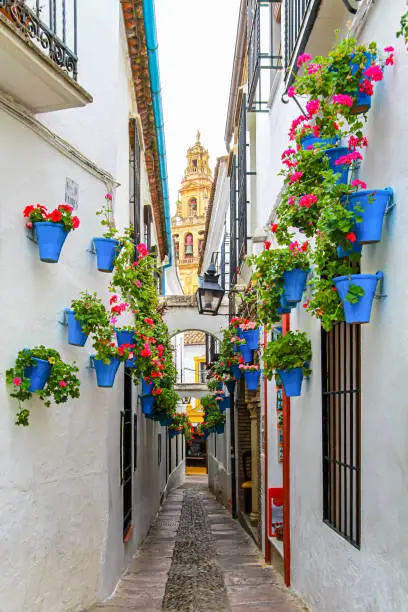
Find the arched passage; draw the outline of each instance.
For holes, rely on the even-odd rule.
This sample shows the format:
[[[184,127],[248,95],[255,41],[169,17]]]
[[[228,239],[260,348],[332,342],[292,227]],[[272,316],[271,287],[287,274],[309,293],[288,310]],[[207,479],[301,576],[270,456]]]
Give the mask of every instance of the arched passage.
[[[164,318],[169,330],[170,336],[174,336],[178,333],[191,330],[198,330],[216,337],[220,340],[222,330],[228,326],[228,316],[227,307],[222,305],[217,316],[200,315],[197,308],[196,297],[193,295],[182,295],[180,296],[167,296],[165,300],[166,310],[164,314]]]

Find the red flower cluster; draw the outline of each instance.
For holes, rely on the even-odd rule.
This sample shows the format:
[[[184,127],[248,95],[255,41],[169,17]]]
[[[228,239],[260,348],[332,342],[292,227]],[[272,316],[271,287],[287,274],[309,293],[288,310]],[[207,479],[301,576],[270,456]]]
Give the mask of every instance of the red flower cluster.
[[[313,194],[307,194],[300,197],[299,201],[299,205],[300,207],[309,208],[318,201],[317,196]]]
[[[28,205],[23,210],[24,217],[30,220],[25,224],[30,230],[35,222],[50,222],[63,224],[65,231],[69,231],[78,228],[80,224],[79,218],[72,215],[73,207],[66,204],[61,204],[51,212],[44,206],[40,204]]]

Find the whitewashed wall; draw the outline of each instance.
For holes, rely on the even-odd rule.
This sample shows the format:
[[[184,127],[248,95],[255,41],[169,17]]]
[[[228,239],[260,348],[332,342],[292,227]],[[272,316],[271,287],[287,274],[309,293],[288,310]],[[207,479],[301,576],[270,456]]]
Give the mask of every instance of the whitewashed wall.
[[[302,397],[292,399],[291,486],[292,584],[314,611],[323,612],[397,612],[408,609],[407,549],[408,537],[405,527],[408,515],[407,413],[404,380],[408,365],[408,356],[405,346],[406,333],[404,317],[407,277],[404,265],[407,243],[405,238],[408,220],[404,205],[408,190],[405,145],[408,123],[402,108],[408,86],[408,56],[401,42],[394,39],[400,16],[406,9],[404,0],[389,2],[381,0],[375,3],[363,2],[365,8],[371,4],[360,37],[362,41],[376,40],[381,48],[391,44],[397,48],[396,67],[387,70],[384,82],[378,84],[366,131],[370,143],[359,175],[372,188],[394,187],[397,207],[384,224],[383,237],[381,244],[364,247],[362,272],[384,271],[386,299],[374,301],[371,323],[362,327],[362,473],[362,542],[360,552],[322,522],[322,429],[319,325],[299,307],[291,314],[291,328],[306,330],[311,336],[314,354],[312,378],[304,384]],[[291,120],[300,113],[293,102],[287,105],[281,103],[282,87],[278,87],[270,113],[256,115],[256,212],[252,229],[267,221],[282,185],[277,173],[280,168],[280,156],[287,143],[287,133]],[[269,453],[269,486],[276,486],[278,482],[274,395],[272,385],[268,385],[270,422]]]
[[[107,289],[111,276],[97,271],[95,259],[88,251],[92,237],[103,233],[95,212],[103,203],[106,190],[111,187],[98,172],[92,172],[54,148],[50,142],[5,111],[0,109],[0,235],[0,276],[3,288],[0,316],[3,323],[3,341],[0,348],[1,409],[0,414],[0,609],[4,612],[54,612],[83,609],[111,593],[137,545],[142,541],[158,509],[161,496],[166,488],[166,430],[142,417],[138,407],[138,462],[134,477],[133,537],[128,544],[122,542],[122,489],[120,485],[120,411],[123,406],[123,365],[112,390],[96,388],[95,371],[88,369],[91,347],[80,348],[67,345],[67,329],[58,323],[61,312],[81,290],[97,291],[107,303]],[[121,228],[129,222],[128,173],[128,118],[135,110],[129,74],[120,3],[103,0],[96,11],[92,3],[79,3],[79,81],[94,97],[94,103],[86,108],[41,115],[37,118],[121,184],[114,194],[115,219]],[[15,427],[16,402],[8,398],[3,372],[13,364],[18,350],[40,344],[57,349],[67,361],[76,361],[80,369],[81,399],[46,408],[36,400],[30,401],[31,423],[29,428]],[[68,236],[58,265],[40,263],[37,246],[26,237],[22,212],[25,204],[40,202],[51,208],[64,201],[66,176],[78,182],[80,228]],[[182,483],[184,472],[180,453],[179,468],[173,463],[168,487]],[[150,201],[143,162],[141,206]],[[158,465],[158,431],[162,433],[162,462]],[[135,387],[133,401],[136,411],[137,391]]]

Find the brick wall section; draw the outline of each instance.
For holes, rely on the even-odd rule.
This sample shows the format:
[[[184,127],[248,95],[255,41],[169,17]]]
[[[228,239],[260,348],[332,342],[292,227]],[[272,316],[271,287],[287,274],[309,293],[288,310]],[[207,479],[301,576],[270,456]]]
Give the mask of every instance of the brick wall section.
[[[249,411],[248,411],[245,399],[245,384],[242,380],[238,385],[238,392],[235,404],[236,409],[235,413],[236,419],[235,425],[236,429],[236,463],[237,481],[238,503],[238,509],[242,514],[244,511],[244,490],[240,487],[245,480],[242,457],[244,452],[251,449],[251,428]]]

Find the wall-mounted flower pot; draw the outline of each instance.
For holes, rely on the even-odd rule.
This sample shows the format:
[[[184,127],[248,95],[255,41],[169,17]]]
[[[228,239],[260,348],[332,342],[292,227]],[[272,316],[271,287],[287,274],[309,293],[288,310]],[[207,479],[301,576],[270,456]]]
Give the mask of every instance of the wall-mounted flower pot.
[[[115,328],[116,335],[118,347],[124,344],[129,344],[131,345],[135,343],[135,332],[132,330],[120,330]],[[127,359],[125,362],[125,367],[132,369],[136,367],[136,356],[131,359]]]
[[[355,115],[365,113],[371,108],[371,96],[364,92],[360,92],[359,89],[352,94],[354,99],[354,103],[351,109],[351,114]],[[359,63],[353,61],[354,55],[355,54],[351,54],[351,59],[349,63],[352,69],[352,73],[353,75],[358,71],[360,67]],[[372,54],[368,53],[363,53],[366,57],[366,62],[363,69],[363,72],[370,66],[373,60]],[[364,76],[362,80],[366,79]]]
[[[236,382],[233,380],[228,380],[230,381],[226,381],[225,384],[229,393],[232,394],[234,393],[235,389]]]
[[[243,333],[243,337],[245,340],[248,348],[252,350],[254,350],[258,349],[259,345],[259,331],[257,327],[256,329],[250,330],[244,330]]]
[[[220,400],[218,400],[218,405],[221,412],[224,412],[225,410],[230,408],[230,398],[229,396],[225,396]]]
[[[281,315],[284,314],[290,314],[291,310],[294,306],[294,304],[289,304],[286,300],[283,294],[280,298],[280,306],[277,310],[277,314]]]
[[[73,310],[66,309],[67,320],[68,326],[68,343],[75,346],[79,346],[83,347],[86,343],[89,334],[85,334],[82,329],[82,325],[80,321],[75,318],[75,314]]]
[[[209,431],[205,431],[203,434],[202,439],[203,440],[205,441],[208,437],[210,433]]]
[[[258,388],[261,371],[259,370],[257,371],[244,371],[244,375],[247,388],[250,391],[256,391]]]
[[[114,267],[114,261],[119,251],[119,244],[118,240],[107,238],[99,237],[93,239],[94,246],[96,251],[97,261],[97,270],[104,272],[112,272]]]
[[[175,430],[169,429],[169,435],[170,439],[172,439],[176,436],[181,434],[182,432],[182,430]]]
[[[342,248],[344,247],[338,246],[337,249],[337,254],[338,258],[341,258],[348,257],[353,254],[361,254],[362,250],[362,244],[358,243],[359,242],[355,242],[351,244],[351,248],[347,249]]]
[[[225,428],[225,423],[224,423],[217,425],[215,428],[215,433],[218,434],[224,434]]]
[[[159,419],[160,425],[164,427],[168,427],[172,422],[172,418],[171,416],[167,416],[165,413],[159,415]]]
[[[24,376],[30,380],[30,386],[28,390],[31,392],[39,391],[44,389],[45,385],[49,378],[51,373],[51,365],[48,360],[39,359],[33,357],[34,362],[35,360],[35,365],[24,368]]]
[[[347,209],[356,213],[362,220],[356,223],[353,229],[357,239],[358,243],[363,244],[375,243],[381,240],[383,220],[388,203],[393,194],[392,189],[378,190],[363,190],[356,193],[345,196],[341,199]],[[355,209],[362,208],[363,212]]]
[[[52,263],[58,262],[63,245],[69,232],[65,230],[63,224],[48,222],[35,222],[34,225],[36,235],[39,247],[40,260],[45,262]]]
[[[113,386],[116,374],[120,365],[120,359],[115,357],[110,359],[109,364],[105,364],[103,360],[93,358],[93,361],[96,373],[98,387],[111,387]]]
[[[141,397],[140,395],[142,409],[142,413],[145,415],[152,415],[154,409],[155,401],[155,397],[151,395],[142,395]]]
[[[217,382],[216,391],[222,391],[223,387],[223,383],[222,382],[219,382],[218,384]]]
[[[147,383],[142,377],[141,381],[142,385],[142,396],[147,396],[152,395],[153,387],[154,387],[154,383]]]
[[[253,358],[253,352],[251,349],[250,350],[246,344],[242,344],[244,345],[240,345],[239,349],[244,360],[244,362],[252,362]]]
[[[335,146],[339,140],[336,138],[324,138],[316,137],[312,135],[308,135],[301,139],[301,145],[304,150],[313,149],[325,146]]]
[[[334,277],[333,281],[336,287],[344,309],[346,323],[368,323],[370,319],[372,305],[374,298],[378,281],[383,278],[383,273],[379,271],[375,274],[355,274],[347,276]],[[360,297],[357,303],[351,303],[346,300],[350,285],[355,285],[364,289],[364,295]]]
[[[285,370],[276,370],[282,382],[284,389],[286,397],[297,397],[301,395],[301,390],[303,378],[303,371],[301,367]]]
[[[232,365],[232,367],[231,367],[233,375],[236,380],[240,380],[242,377],[242,371],[239,367],[238,365]]]
[[[338,184],[342,183],[346,184],[348,183],[349,167],[347,164],[336,165],[336,161],[340,158],[350,153],[350,150],[346,147],[338,147],[334,148],[325,150],[324,155],[328,158],[329,162],[329,168],[335,173],[340,175],[337,181]]]
[[[284,272],[284,290],[283,297],[288,305],[293,306],[301,300],[306,284],[307,277],[309,272],[308,270],[295,269]]]

